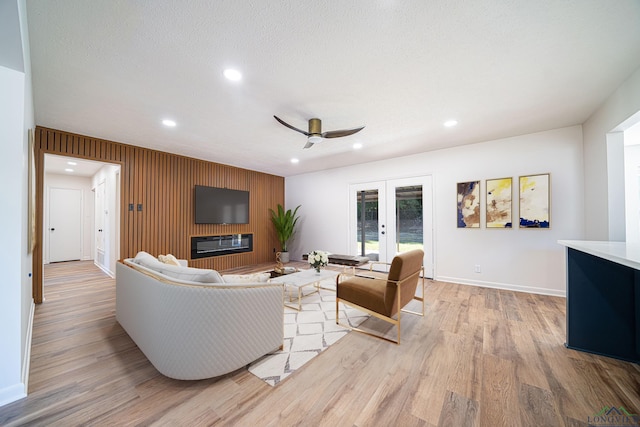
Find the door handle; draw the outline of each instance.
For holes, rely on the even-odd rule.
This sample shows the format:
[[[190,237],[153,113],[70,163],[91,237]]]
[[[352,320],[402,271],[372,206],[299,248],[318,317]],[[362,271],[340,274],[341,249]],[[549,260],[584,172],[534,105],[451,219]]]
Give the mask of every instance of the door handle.
[[[50,228],[50,231],[55,231],[55,228]]]

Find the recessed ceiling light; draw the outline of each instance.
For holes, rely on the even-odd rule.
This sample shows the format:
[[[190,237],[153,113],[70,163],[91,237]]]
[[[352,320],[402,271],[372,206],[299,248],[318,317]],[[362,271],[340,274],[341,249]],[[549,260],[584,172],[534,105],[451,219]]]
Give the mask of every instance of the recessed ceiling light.
[[[70,168],[65,168],[64,170],[67,172],[73,172],[74,170]]]
[[[242,79],[242,75],[238,70],[232,69],[225,69],[224,72],[224,76],[229,80],[234,81],[238,81]]]
[[[363,146],[363,144],[361,143],[354,143],[353,145],[353,149],[357,150],[362,148]]]
[[[443,125],[446,127],[453,127],[457,125],[459,121],[451,119],[444,122]]]
[[[299,159],[296,158],[292,158],[291,161],[291,163],[295,164],[299,163]]]
[[[67,164],[73,166],[77,165],[77,162],[72,161],[68,161]]]
[[[168,119],[166,119],[162,121],[162,124],[168,127],[174,127],[176,126],[176,122],[172,120]]]

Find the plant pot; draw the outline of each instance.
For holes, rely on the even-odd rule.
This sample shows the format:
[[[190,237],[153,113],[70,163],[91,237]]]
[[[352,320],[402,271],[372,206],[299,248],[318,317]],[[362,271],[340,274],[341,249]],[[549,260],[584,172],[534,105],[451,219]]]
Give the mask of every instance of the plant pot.
[[[286,263],[290,262],[290,257],[289,252],[280,252],[280,260],[283,264]]]

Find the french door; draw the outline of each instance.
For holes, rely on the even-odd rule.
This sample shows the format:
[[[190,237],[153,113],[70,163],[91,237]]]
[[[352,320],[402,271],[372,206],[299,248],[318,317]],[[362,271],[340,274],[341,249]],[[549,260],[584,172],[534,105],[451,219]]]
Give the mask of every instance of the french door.
[[[350,185],[350,253],[369,257],[373,261],[390,262],[396,254],[418,248],[423,249],[425,253],[424,263],[426,277],[433,277],[433,238],[432,179],[430,175],[420,177],[363,183]]]

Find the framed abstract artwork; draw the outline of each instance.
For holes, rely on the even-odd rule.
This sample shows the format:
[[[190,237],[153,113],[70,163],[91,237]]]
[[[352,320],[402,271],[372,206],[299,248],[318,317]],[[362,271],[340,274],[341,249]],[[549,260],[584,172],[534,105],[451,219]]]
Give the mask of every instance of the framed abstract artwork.
[[[457,228],[480,228],[480,181],[469,182],[457,183]]]
[[[541,174],[537,175],[519,176],[519,206],[520,228],[550,228],[550,174]]]
[[[508,178],[492,179],[486,180],[486,228],[512,228],[512,178]]]

